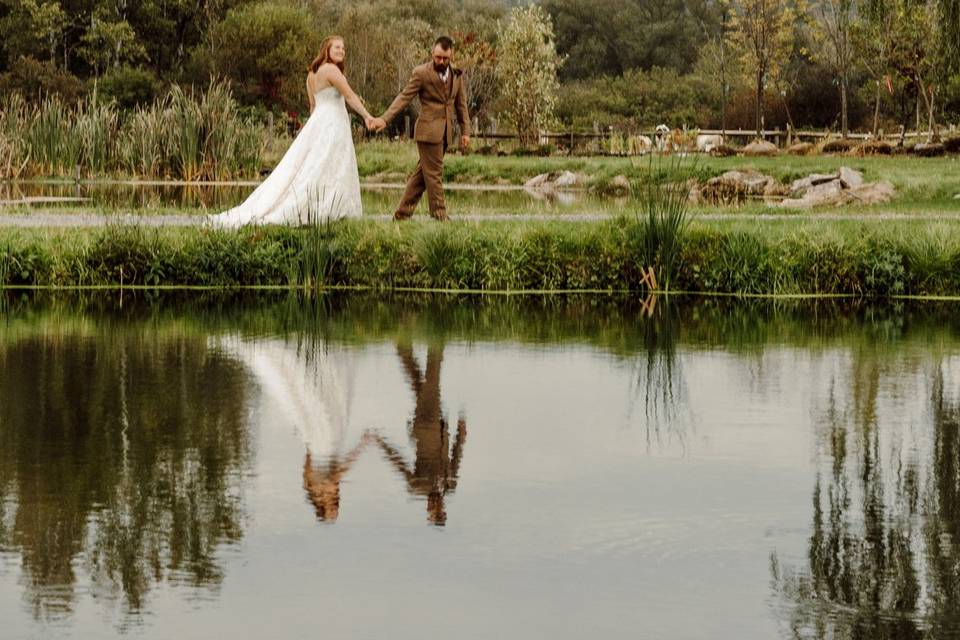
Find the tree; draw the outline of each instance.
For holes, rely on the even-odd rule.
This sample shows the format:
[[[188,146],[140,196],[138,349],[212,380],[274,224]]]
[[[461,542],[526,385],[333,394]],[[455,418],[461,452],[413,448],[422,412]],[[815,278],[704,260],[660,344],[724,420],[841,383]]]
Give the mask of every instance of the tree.
[[[82,45],[78,53],[90,63],[98,76],[112,67],[117,67],[125,63],[135,63],[146,59],[146,51],[137,34],[128,21],[110,16],[105,12],[97,12],[94,16],[90,27],[81,38]]]
[[[841,133],[844,138],[848,137],[849,130],[848,113],[849,76],[853,62],[853,47],[851,33],[855,15],[855,7],[854,0],[816,0],[813,9],[814,41],[821,46],[814,48],[814,56],[831,67],[838,81],[841,100]]]
[[[232,9],[223,20],[214,26],[210,34],[212,71],[231,80],[240,98],[248,103],[261,101],[291,109],[303,102],[304,87],[303,82],[307,67],[321,38],[310,25],[309,15],[303,9],[266,2],[259,2]]]
[[[58,1],[30,0],[1,0],[0,5],[7,8],[6,15],[0,19],[0,32],[3,36],[3,47],[11,60],[21,56],[32,57],[41,60],[55,60],[57,56],[57,47],[68,23],[67,15]]]
[[[621,75],[628,70],[640,68],[646,70],[658,67],[689,72],[696,61],[704,24],[711,36],[717,31],[718,19],[715,0],[544,0],[543,7],[550,15],[555,27],[557,50],[568,59],[562,74],[564,79],[585,79],[603,75]]]
[[[891,44],[890,57],[891,65],[898,75],[912,85],[917,94],[917,129],[920,129],[920,111],[921,97],[927,109],[929,131],[931,138],[936,138],[934,111],[938,79],[941,68],[938,64],[938,55],[940,51],[940,33],[937,23],[936,8],[930,3],[914,0],[895,0],[891,25]]]
[[[851,37],[858,61],[867,71],[872,78],[875,86],[874,111],[872,130],[874,136],[878,135],[880,106],[883,87],[889,78],[890,62],[890,52],[893,45],[892,23],[895,15],[887,3],[882,0],[861,0],[857,18],[851,27]],[[892,84],[887,86],[892,92]]]
[[[767,78],[779,65],[783,64],[791,51],[794,33],[793,26],[795,15],[794,7],[781,0],[732,0],[731,33],[732,43],[742,51],[748,67],[753,69],[756,90],[755,117],[757,136],[762,137],[763,119],[763,95]]]
[[[532,146],[536,144],[541,130],[552,121],[559,88],[557,73],[563,61],[555,49],[552,22],[548,14],[539,6],[533,5],[525,8],[515,8],[499,32],[499,59],[497,75],[501,89],[503,113],[508,122],[516,128],[522,146]]]
[[[470,113],[479,123],[489,120],[490,111],[498,95],[499,87],[496,74],[497,56],[494,47],[475,33],[453,32],[456,45],[455,65],[464,71],[467,80],[469,109]]]

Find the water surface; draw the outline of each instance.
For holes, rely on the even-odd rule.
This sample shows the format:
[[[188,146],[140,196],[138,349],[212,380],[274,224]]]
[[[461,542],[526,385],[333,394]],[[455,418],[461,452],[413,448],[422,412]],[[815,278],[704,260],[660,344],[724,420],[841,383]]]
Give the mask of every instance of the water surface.
[[[488,637],[873,638],[956,637],[960,632],[960,329],[954,304],[878,306],[852,302],[649,302],[600,298],[324,297],[154,297],[133,298],[5,296],[0,327],[0,611],[5,637],[301,637]]]

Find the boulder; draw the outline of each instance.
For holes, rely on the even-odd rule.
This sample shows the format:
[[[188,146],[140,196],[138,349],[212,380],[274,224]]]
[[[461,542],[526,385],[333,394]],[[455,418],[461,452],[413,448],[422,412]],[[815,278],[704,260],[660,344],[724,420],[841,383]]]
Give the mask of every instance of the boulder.
[[[886,181],[874,183],[862,183],[854,187],[847,187],[843,181],[839,178],[832,181],[823,183],[810,187],[802,196],[783,200],[779,205],[784,208],[810,208],[820,206],[835,206],[849,204],[863,204],[868,205],[886,203],[893,199],[895,192],[893,185]]]
[[[862,174],[855,170],[845,166],[841,166],[839,170],[839,177],[845,188],[850,189],[856,188],[864,184],[864,180]]]
[[[612,178],[609,184],[608,189],[613,192],[620,193],[628,193],[631,189],[631,185],[627,177],[621,174]]]
[[[895,194],[895,189],[892,183],[884,181],[873,183],[864,183],[856,187],[852,188],[847,192],[848,202],[871,205],[874,204],[883,204],[891,201]]]
[[[809,155],[815,151],[815,145],[807,142],[799,142],[792,145],[786,149],[786,152],[791,155],[799,155],[797,156]]]
[[[582,186],[585,178],[581,175],[568,171],[561,172],[552,172],[537,175],[524,183],[524,187],[528,189],[563,189],[574,188]]]
[[[745,156],[774,156],[778,155],[778,149],[773,143],[763,140],[755,140],[742,149]]]
[[[816,206],[837,205],[842,204],[844,200],[844,189],[842,183],[838,178],[828,182],[824,182],[811,186],[805,190],[801,197],[785,199],[780,204],[781,207],[788,208],[811,208]]]
[[[888,142],[880,140],[867,140],[853,149],[853,152],[858,155],[889,155],[893,153],[894,149],[893,145]]]
[[[750,196],[762,196],[776,185],[774,178],[755,171],[744,171],[732,170],[714,178],[710,178],[701,190],[701,196],[704,201],[714,203],[733,204],[738,203]]]
[[[853,150],[859,146],[859,144],[856,140],[839,138],[825,141],[821,147],[822,153],[845,153]]]
[[[833,173],[831,174],[812,174],[804,178],[794,180],[789,187],[789,195],[796,197],[800,197],[810,188],[817,185],[839,179],[840,177],[839,173]]]
[[[943,144],[935,143],[918,143],[913,148],[913,152],[917,155],[923,157],[934,157],[944,155],[945,151],[945,148]]]
[[[712,149],[710,152],[711,155],[715,157],[728,157],[733,156],[737,154],[737,150],[735,147],[725,144],[720,144]]]

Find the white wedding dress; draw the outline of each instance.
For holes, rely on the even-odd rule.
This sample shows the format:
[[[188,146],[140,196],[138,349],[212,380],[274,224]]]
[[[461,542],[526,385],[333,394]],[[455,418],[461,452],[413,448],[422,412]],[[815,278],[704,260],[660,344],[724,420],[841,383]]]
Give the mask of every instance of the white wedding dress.
[[[210,217],[214,227],[234,228],[246,225],[271,224],[302,225],[358,216],[362,213],[357,165],[349,118],[344,98],[335,87],[330,86],[316,92],[314,110],[275,169],[240,206]]]

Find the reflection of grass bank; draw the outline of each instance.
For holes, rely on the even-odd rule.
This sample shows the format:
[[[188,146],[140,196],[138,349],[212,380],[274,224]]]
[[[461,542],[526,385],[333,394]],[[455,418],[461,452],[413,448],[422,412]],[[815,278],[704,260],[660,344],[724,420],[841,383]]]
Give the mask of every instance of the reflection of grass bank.
[[[323,283],[385,289],[405,287],[482,290],[608,290],[639,289],[640,266],[636,261],[643,238],[623,219],[597,222],[499,222],[438,224],[426,222],[397,225],[365,220],[335,225],[327,241],[329,258]],[[960,295],[960,221],[816,221],[786,218],[759,226],[755,222],[717,220],[693,222],[682,245],[672,286],[675,290],[761,294]],[[302,256],[312,237],[308,230],[273,228],[223,232],[195,228],[147,229],[114,227],[89,232],[38,230],[0,232],[0,246],[6,247],[2,259],[6,285],[76,286],[159,285],[192,286],[299,286],[313,275],[304,273]]]

